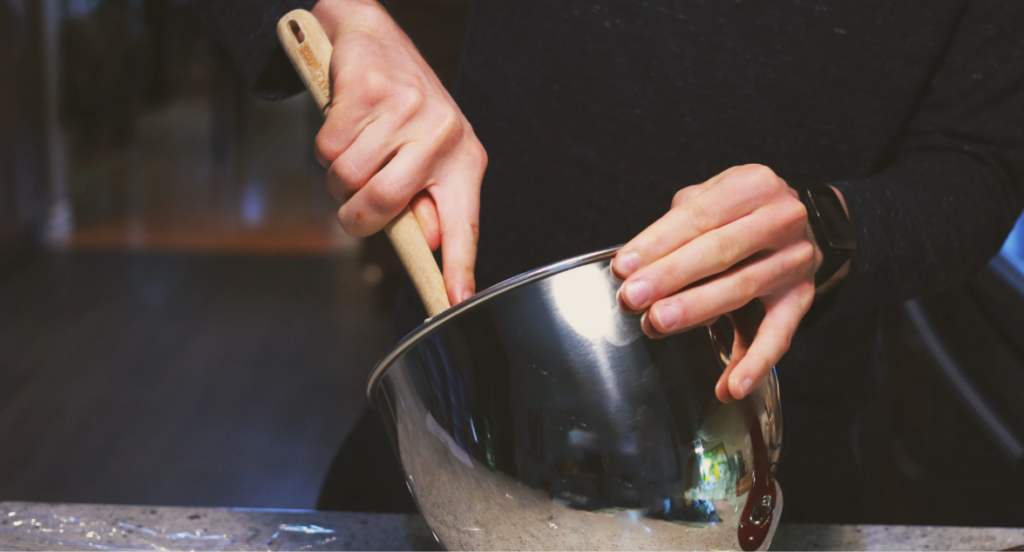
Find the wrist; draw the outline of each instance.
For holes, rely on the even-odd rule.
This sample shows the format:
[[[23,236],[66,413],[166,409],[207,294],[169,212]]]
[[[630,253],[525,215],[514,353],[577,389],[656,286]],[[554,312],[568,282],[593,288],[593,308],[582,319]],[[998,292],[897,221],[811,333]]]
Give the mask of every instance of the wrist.
[[[829,279],[819,286],[816,287],[815,296],[818,297],[829,293],[838,287],[849,273],[851,266],[851,261],[847,260]]]
[[[851,260],[847,260],[833,276],[816,289],[816,296],[826,294],[838,287],[848,274],[850,270],[852,262]],[[849,217],[849,210],[844,197],[840,190],[831,185],[828,187],[832,189],[839,201],[848,219]]]
[[[848,220],[849,218],[849,209],[847,205],[846,201],[841,191],[834,186],[830,185],[828,187],[834,192],[840,203]]]
[[[354,30],[362,30],[370,32],[378,32],[387,25],[394,24],[385,7],[375,0],[319,0],[310,11],[319,21],[330,41],[334,44],[343,35]]]
[[[816,264],[815,277],[815,285],[818,290],[824,290],[835,286],[849,270],[849,264],[856,246],[854,235],[845,201],[840,192],[831,186],[815,185],[805,185],[797,188],[799,197],[807,211],[807,224],[816,246],[815,257]]]

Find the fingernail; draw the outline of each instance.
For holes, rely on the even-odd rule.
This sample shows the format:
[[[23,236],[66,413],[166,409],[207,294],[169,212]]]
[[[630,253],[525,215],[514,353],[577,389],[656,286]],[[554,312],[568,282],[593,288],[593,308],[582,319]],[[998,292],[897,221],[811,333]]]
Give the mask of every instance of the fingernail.
[[[630,252],[622,255],[617,255],[615,259],[615,268],[617,273],[622,276],[628,276],[635,272],[639,268],[640,262],[640,258],[638,254],[634,252]]]
[[[740,388],[743,396],[746,396],[749,392],[753,384],[752,378],[744,378],[740,384]]]
[[[624,291],[627,302],[631,307],[639,309],[645,307],[652,296],[653,292],[652,286],[647,281],[639,280],[626,284]]]
[[[676,328],[681,318],[681,312],[679,308],[673,305],[668,305],[657,308],[656,316],[663,331],[670,331]]]
[[[463,302],[473,297],[474,293],[471,291],[468,290],[464,291],[461,297],[460,302]]]
[[[720,400],[724,403],[732,402],[733,398],[729,390],[727,380],[720,380],[716,385],[715,392],[716,396],[720,397]]]

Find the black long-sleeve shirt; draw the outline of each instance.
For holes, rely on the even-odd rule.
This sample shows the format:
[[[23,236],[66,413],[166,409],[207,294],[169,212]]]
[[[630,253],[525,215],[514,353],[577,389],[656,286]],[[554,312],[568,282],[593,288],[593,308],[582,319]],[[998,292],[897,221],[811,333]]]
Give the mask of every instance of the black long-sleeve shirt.
[[[802,404],[815,403],[841,411],[866,380],[879,306],[956,285],[977,271],[996,253],[1024,206],[1024,2],[1017,0],[863,0],[856,2],[828,0],[475,0],[453,94],[487,150],[490,160],[481,198],[481,236],[477,274],[481,287],[550,262],[627,241],[667,211],[673,194],[683,186],[698,183],[733,165],[762,162],[791,183],[830,183],[844,192],[858,243],[851,270],[830,308],[815,325],[801,329],[779,367],[788,423],[800,420]],[[277,49],[272,24],[290,8],[311,6],[316,0],[207,0],[197,5],[223,38],[249,80],[266,96],[281,96],[300,88]],[[820,444],[808,429],[802,434],[808,458]]]

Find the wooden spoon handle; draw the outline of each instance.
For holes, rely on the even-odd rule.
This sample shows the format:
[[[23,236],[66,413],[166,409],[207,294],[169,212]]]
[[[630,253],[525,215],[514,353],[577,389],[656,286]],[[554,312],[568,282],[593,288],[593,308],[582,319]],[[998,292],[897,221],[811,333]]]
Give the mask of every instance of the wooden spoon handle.
[[[325,118],[331,107],[332,99],[330,65],[332,45],[316,18],[310,12],[303,10],[294,10],[285,15],[278,23],[277,30],[280,42],[302,80],[313,96]],[[443,278],[413,213],[407,206],[384,230],[416,288],[429,316],[433,317],[450,307]]]

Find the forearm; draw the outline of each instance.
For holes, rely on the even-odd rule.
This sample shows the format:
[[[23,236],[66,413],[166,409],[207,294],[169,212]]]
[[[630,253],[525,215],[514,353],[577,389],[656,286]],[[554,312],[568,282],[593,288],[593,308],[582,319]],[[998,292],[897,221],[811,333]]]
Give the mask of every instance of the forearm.
[[[310,10],[317,18],[332,43],[347,32],[360,29],[375,32],[379,32],[382,26],[391,26],[395,25],[388,14],[386,8],[376,0],[319,0]]]
[[[302,91],[302,85],[279,45],[276,33],[276,25],[279,19],[293,9],[311,9],[333,41],[341,31],[360,25],[366,26],[379,25],[389,16],[381,3],[371,0],[194,0],[191,5],[213,34],[229,53],[242,77],[258,96],[268,99],[282,98]]]
[[[982,158],[949,151],[930,151],[909,156],[896,166],[871,177],[833,183],[844,198],[856,236],[858,247],[833,303],[823,317],[829,319],[862,309],[901,302],[910,298],[954,286],[975,274],[996,253],[1022,210],[1021,192],[1019,182]]]
[[[244,81],[258,95],[266,99],[279,99],[302,91],[302,85],[279,45],[276,33],[277,20],[292,9],[310,9],[317,0],[193,0],[192,6],[211,32],[229,53]]]

